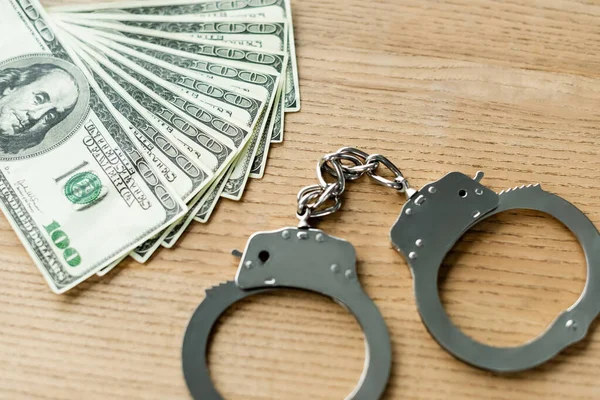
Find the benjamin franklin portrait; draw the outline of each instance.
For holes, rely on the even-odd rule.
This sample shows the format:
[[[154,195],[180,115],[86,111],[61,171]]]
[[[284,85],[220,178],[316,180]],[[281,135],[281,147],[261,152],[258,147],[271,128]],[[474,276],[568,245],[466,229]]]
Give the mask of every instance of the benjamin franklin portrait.
[[[0,69],[0,155],[15,155],[23,151],[39,145],[43,141],[50,130],[65,119],[74,109],[80,95],[80,88],[75,77],[67,70],[51,63],[36,63],[26,66]]]

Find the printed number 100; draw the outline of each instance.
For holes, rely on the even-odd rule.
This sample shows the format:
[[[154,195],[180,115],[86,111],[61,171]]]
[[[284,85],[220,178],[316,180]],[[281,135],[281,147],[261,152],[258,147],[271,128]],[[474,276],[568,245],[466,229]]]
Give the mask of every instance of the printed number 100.
[[[81,257],[79,253],[76,249],[69,247],[70,243],[70,240],[68,236],[64,231],[60,229],[60,224],[54,221],[49,225],[44,227],[49,234],[54,244],[58,249],[63,250],[63,257],[69,266],[74,267],[78,266],[81,262]]]

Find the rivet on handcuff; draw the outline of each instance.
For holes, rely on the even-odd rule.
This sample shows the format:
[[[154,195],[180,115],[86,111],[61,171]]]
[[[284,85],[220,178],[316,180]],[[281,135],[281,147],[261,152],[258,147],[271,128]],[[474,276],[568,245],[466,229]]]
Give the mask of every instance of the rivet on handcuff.
[[[327,216],[339,210],[346,182],[358,179],[366,174],[379,183],[406,195],[407,201],[391,231],[391,239],[394,246],[405,257],[413,275],[416,301],[422,320],[433,337],[444,349],[459,359],[474,366],[496,372],[514,372],[532,368],[548,360],[571,344],[584,338],[591,322],[600,312],[600,305],[595,294],[600,292],[600,276],[593,267],[598,264],[599,233],[589,219],[571,203],[534,185],[516,187],[497,194],[480,183],[484,173],[478,172],[474,179],[458,172],[453,172],[417,191],[412,189],[400,170],[385,157],[377,154],[371,155],[350,146],[323,157],[317,165],[318,184],[305,187],[298,194],[298,226],[267,232],[258,232],[251,236],[243,253],[235,280],[207,290],[207,296],[192,316],[185,335],[183,347],[183,366],[185,378],[191,393],[196,399],[209,400],[222,399],[211,382],[207,362],[207,347],[211,331],[219,316],[234,303],[252,295],[283,288],[294,288],[320,293],[345,306],[357,319],[365,335],[366,345],[365,366],[359,383],[347,399],[378,399],[384,392],[390,372],[392,359],[390,339],[386,325],[377,307],[362,289],[357,279],[355,250],[351,244],[308,226],[311,219]],[[529,343],[518,347],[493,347],[475,341],[457,328],[444,310],[438,291],[438,272],[446,255],[465,232],[476,224],[493,215],[512,209],[527,209],[540,211],[555,217],[575,234],[586,254],[588,277],[584,292],[575,304],[559,315],[547,330]],[[382,165],[395,175],[392,181],[376,173]],[[334,182],[326,182],[325,173],[333,178]]]

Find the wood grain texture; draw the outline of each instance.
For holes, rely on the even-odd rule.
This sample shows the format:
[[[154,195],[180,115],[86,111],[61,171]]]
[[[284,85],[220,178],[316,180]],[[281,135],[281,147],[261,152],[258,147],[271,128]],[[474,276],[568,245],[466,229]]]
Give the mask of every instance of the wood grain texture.
[[[236,264],[230,249],[243,247],[250,233],[294,224],[295,194],[301,186],[314,183],[314,164],[322,154],[349,144],[396,160],[415,187],[455,170],[473,175],[479,169],[486,171],[485,184],[496,190],[534,182],[578,205],[596,225],[600,225],[600,2],[589,0],[436,0],[293,0],[303,110],[286,116],[286,141],[272,149],[265,179],[251,182],[242,202],[222,201],[209,225],[194,224],[174,251],[163,249],[144,267],[130,260],[103,279],[94,278],[64,296],[52,295],[5,219],[0,219],[0,338],[0,399],[188,399],[181,371],[180,348],[186,322],[209,286],[234,278]],[[535,370],[508,376],[495,376],[458,362],[440,348],[427,333],[416,312],[410,273],[404,261],[391,247],[387,234],[401,207],[403,198],[366,180],[349,186],[342,211],[324,220],[319,227],[356,245],[360,279],[385,316],[393,339],[394,368],[385,399],[600,399],[600,332],[592,328],[589,337]],[[496,345],[517,345],[539,334],[556,315],[577,300],[586,279],[585,261],[577,241],[560,223],[539,213],[522,212],[499,215],[469,232],[450,254],[440,281],[442,298],[455,323],[476,339]],[[312,294],[285,292],[252,298],[232,308],[222,320],[211,346],[210,364],[216,385],[228,399],[343,399],[360,376],[364,354],[361,331],[354,319],[331,301]],[[72,0],[47,0],[46,5],[66,4]]]

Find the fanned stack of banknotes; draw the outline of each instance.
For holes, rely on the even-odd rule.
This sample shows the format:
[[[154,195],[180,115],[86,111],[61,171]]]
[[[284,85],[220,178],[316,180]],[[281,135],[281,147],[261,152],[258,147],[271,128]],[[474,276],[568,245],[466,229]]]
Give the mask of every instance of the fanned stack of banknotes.
[[[0,0],[0,206],[53,290],[61,294],[95,274],[104,275],[128,255],[143,263],[160,247],[173,247],[192,220],[207,222],[219,198],[240,200],[249,178],[262,178],[271,144],[283,142],[285,112],[294,112],[300,109],[299,87],[289,0],[193,0],[170,2],[93,3],[52,8],[46,13],[37,0]]]

